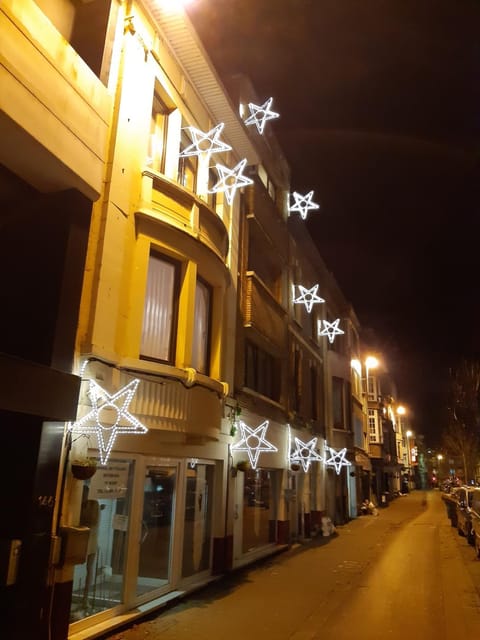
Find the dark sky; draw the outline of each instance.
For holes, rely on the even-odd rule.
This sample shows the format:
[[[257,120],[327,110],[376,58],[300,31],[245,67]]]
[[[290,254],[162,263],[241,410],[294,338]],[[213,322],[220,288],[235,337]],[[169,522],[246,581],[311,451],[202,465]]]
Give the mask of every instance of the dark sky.
[[[480,356],[480,302],[478,298],[480,267],[480,0],[197,0],[188,11],[221,75],[240,71],[250,76],[262,102],[272,95],[281,118],[270,123],[280,141],[292,168],[292,190],[304,192],[314,189],[321,211],[310,215],[308,226],[325,260],[364,326],[375,330],[399,387],[399,395],[412,406],[416,427],[435,443],[445,371],[461,356]]]

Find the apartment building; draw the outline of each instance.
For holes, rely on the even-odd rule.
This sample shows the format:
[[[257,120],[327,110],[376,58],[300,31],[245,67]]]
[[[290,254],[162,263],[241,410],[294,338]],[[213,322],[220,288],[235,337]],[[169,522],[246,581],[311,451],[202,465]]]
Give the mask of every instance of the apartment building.
[[[1,418],[8,428],[9,447],[19,451],[26,480],[15,485],[9,498],[12,520],[1,525],[9,567],[6,597],[12,627],[31,637],[75,640],[95,635],[148,612],[225,572],[317,533],[326,514],[339,524],[354,516],[358,498],[356,431],[362,429],[361,397],[351,363],[358,354],[358,322],[298,217],[289,216],[290,178],[288,165],[271,130],[246,123],[249,105],[264,103],[245,80],[234,78],[226,91],[183,11],[173,12],[152,0],[140,2],[7,0],[2,6],[6,54],[1,79],[2,126],[8,143],[1,151],[3,273],[15,272],[14,280],[2,279],[2,293],[12,310],[3,321]],[[22,542],[18,570],[11,558]]]
[[[8,0],[1,3],[0,126],[2,137],[0,148],[0,262],[1,266],[0,297],[2,306],[0,358],[0,417],[5,455],[13,457],[14,465],[2,465],[2,482],[7,489],[4,505],[6,515],[0,525],[2,631],[6,637],[48,637],[53,580],[52,559],[52,533],[56,528],[59,515],[60,487],[58,483],[65,443],[65,421],[75,420],[80,384],[73,367],[75,338],[92,205],[103,189],[103,176],[107,153],[107,137],[112,111],[112,97],[98,75],[69,44],[67,37],[41,8],[41,2]]]

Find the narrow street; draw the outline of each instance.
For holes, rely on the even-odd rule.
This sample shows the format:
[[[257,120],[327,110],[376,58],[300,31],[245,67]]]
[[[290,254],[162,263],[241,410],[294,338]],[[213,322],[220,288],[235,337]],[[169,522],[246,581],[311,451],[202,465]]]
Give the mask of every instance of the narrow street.
[[[480,637],[480,561],[476,560],[473,549],[450,525],[439,493],[417,491],[392,503],[377,516],[361,517],[338,529],[338,535],[330,539],[320,538],[223,579],[159,614],[126,629],[119,629],[104,638],[115,640],[207,640],[217,639],[242,640],[248,637],[281,640],[313,640],[330,637],[340,640],[354,637],[367,640],[379,638],[404,639],[409,637],[442,640]]]

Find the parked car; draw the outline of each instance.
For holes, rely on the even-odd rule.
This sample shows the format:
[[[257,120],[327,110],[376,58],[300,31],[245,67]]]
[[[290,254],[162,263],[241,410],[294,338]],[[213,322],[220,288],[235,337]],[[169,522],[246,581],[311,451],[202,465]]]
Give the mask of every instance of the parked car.
[[[473,538],[473,542],[477,558],[480,559],[480,487],[473,490],[471,509],[472,533]]]
[[[457,493],[457,527],[459,535],[465,536],[470,544],[474,545],[474,537],[472,523],[472,516],[471,509],[473,497],[475,489],[468,487],[460,487]]]
[[[452,526],[457,527],[457,515],[458,495],[459,487],[449,488],[449,491],[442,494],[442,500],[444,501],[447,513],[447,517],[449,518]]]

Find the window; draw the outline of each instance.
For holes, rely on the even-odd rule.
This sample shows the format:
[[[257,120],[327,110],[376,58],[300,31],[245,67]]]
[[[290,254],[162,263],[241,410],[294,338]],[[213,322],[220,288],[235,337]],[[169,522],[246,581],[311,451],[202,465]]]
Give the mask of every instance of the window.
[[[343,382],[342,378],[334,377],[332,379],[332,393],[333,415],[333,424],[334,428],[345,428],[344,417],[344,403]]]
[[[209,375],[209,349],[211,302],[211,290],[209,286],[200,279],[197,279],[196,287],[193,337],[192,354],[192,366],[201,373]]]
[[[196,187],[196,180],[198,168],[198,157],[196,156],[179,157],[178,174],[178,181],[182,186],[195,193]],[[192,141],[188,135],[186,130],[182,128],[181,137],[180,152],[192,144]]]
[[[317,368],[315,364],[311,364],[310,369],[311,395],[311,417],[314,421],[318,419],[318,392],[317,394],[318,377]]]
[[[217,184],[218,180],[215,172],[213,169],[209,169],[208,178],[208,189],[209,191],[207,201],[211,209],[216,210],[217,202],[217,192],[211,193],[210,190]]]
[[[140,353],[141,357],[168,362],[174,362],[174,343],[176,336],[175,330],[177,317],[177,307],[179,280],[179,264],[157,254],[151,254],[149,261]]]
[[[367,379],[367,386],[368,400],[375,401],[376,399],[376,378],[373,376],[369,376]]]
[[[279,401],[280,395],[280,364],[274,357],[265,352],[255,345],[247,342],[246,346],[245,369],[245,386],[275,401]]]
[[[378,431],[377,411],[373,409],[369,409],[368,412],[369,439],[373,443],[379,442]]]
[[[296,348],[294,351],[294,364],[293,368],[294,374],[294,387],[293,408],[295,412],[300,412],[301,408],[302,392],[302,354],[300,350]]]
[[[156,87],[153,98],[151,120],[150,130],[149,149],[147,160],[148,165],[158,172],[164,173],[165,169],[165,162],[168,128],[168,117],[172,110],[165,104],[160,95],[160,90]]]

